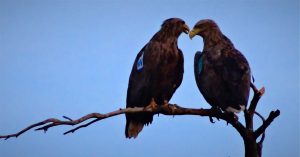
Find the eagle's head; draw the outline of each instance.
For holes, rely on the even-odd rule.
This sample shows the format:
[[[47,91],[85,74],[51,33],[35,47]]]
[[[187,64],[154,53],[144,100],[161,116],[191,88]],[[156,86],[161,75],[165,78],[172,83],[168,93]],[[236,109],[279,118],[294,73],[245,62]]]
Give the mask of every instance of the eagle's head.
[[[178,36],[183,32],[187,34],[189,33],[189,28],[182,19],[178,18],[171,18],[166,20],[165,20],[161,26],[161,30],[166,31],[171,34],[175,34],[173,35]]]
[[[213,20],[209,19],[203,19],[205,20],[201,20],[197,22],[192,30],[190,31],[189,36],[191,39],[195,36],[198,35],[204,38],[209,35],[211,35],[209,34],[216,31],[220,31],[218,26]]]

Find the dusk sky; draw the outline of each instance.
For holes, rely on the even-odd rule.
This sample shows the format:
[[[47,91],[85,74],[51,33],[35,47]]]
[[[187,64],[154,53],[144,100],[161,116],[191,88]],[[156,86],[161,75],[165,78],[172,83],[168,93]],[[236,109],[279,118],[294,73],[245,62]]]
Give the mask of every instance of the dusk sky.
[[[202,19],[213,19],[224,33],[245,56],[249,62],[257,88],[265,86],[266,92],[257,106],[257,111],[267,118],[271,110],[281,109],[281,115],[267,128],[263,151],[263,157],[299,157],[299,104],[299,27],[299,0],[188,0],[156,0],[146,1],[131,0],[127,1],[115,0],[0,0],[0,135],[14,133],[33,123],[52,117],[60,118],[64,115],[75,119],[92,112],[105,113],[125,107],[128,79],[136,55],[159,29],[164,20],[173,17],[182,18],[192,28],[196,22]],[[63,136],[63,133],[73,127],[67,126],[52,128],[47,133],[30,131],[16,139],[0,140],[0,157],[7,157],[111,157],[115,156],[130,157],[136,156],[145,157],[239,157],[244,156],[243,140],[234,128],[221,120],[212,125],[207,117],[191,116],[155,116],[152,124],[144,128],[137,139],[126,139],[124,133],[126,117],[122,115],[95,123],[72,134]],[[202,38],[196,37],[191,40],[183,32],[178,41],[179,48],[183,51],[185,71],[182,83],[170,101],[185,107],[196,108],[211,108],[200,93],[195,83],[193,69],[194,54],[203,48]],[[255,127],[261,125],[261,119],[255,118]],[[239,119],[244,123],[243,113],[239,113]]]

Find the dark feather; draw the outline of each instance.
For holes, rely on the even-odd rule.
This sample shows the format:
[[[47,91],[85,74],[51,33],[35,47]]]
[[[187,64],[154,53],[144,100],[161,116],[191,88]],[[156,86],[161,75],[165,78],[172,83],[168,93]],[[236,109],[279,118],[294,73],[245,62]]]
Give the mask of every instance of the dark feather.
[[[204,49],[202,54],[196,54],[195,57],[194,67],[195,69],[195,78],[199,89],[202,94],[206,100],[211,106],[220,108],[232,112],[236,112],[241,110],[241,107],[246,107],[248,100],[250,88],[250,83],[251,79],[250,68],[248,63],[245,57],[236,49],[228,38],[222,34],[217,25],[213,21],[207,20],[199,21],[194,28],[199,28],[203,30],[197,34],[204,38]],[[202,61],[202,69],[200,73],[198,71],[199,63],[198,59],[201,55]]]
[[[178,19],[169,19],[164,22],[160,31],[157,32],[138,54],[136,58],[130,75],[127,93],[127,107],[144,107],[148,106],[153,98],[157,105],[163,105],[164,101],[168,102],[176,90],[181,84],[183,76],[183,55],[177,44],[177,40],[182,31],[183,20]],[[129,138],[137,136],[145,124],[147,125],[153,122],[153,114],[149,113],[140,113],[138,114],[126,114],[126,122],[125,135]],[[142,69],[140,64],[138,68],[137,63],[142,59],[143,59]]]

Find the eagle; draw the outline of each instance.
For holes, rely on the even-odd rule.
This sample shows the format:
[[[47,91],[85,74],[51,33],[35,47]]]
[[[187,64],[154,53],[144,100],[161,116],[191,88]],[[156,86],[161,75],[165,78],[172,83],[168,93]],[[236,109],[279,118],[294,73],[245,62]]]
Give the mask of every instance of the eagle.
[[[129,82],[127,92],[126,107],[145,107],[149,105],[166,105],[169,101],[176,90],[182,82],[184,70],[184,60],[182,51],[178,47],[178,38],[182,32],[188,34],[189,28],[181,18],[171,18],[164,21],[160,29],[140,51],[137,55],[134,62],[129,79]],[[126,113],[126,121],[125,134],[126,138],[136,138],[145,125],[151,124],[153,119],[153,113]]]
[[[238,113],[246,108],[249,96],[251,80],[251,71],[248,62],[242,53],[234,47],[233,43],[223,34],[217,24],[212,19],[205,19],[198,21],[188,35],[191,39],[197,35],[202,36],[204,44],[203,51],[195,53],[194,62],[194,73],[196,82],[199,89],[206,101],[215,109],[222,110],[228,113]]]

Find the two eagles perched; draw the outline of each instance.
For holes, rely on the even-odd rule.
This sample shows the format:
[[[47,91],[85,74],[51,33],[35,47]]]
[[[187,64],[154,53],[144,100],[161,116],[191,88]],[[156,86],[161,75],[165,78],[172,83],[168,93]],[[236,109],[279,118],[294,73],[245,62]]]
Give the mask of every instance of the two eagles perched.
[[[204,43],[204,47],[202,53],[197,51],[194,61],[194,69],[196,82],[199,89],[205,99],[213,108],[220,109],[227,112],[235,113],[245,109],[248,101],[251,77],[249,64],[243,55],[236,49],[232,43],[220,30],[216,23],[211,20],[200,20],[194,27],[192,31],[189,31],[189,28],[182,19],[176,18],[171,18],[164,21],[161,28],[141,50],[137,55],[133,65],[129,80],[126,103],[126,107],[145,107],[149,105],[167,105],[170,99],[182,82],[184,70],[184,64],[183,53],[178,47],[178,38],[182,32],[187,33],[192,38],[197,35],[202,36]],[[153,113],[126,113],[126,123],[125,134],[127,138],[136,138],[145,125],[152,123],[153,117]]]

